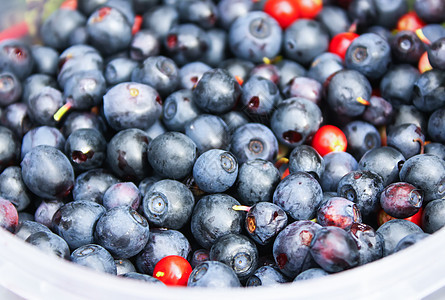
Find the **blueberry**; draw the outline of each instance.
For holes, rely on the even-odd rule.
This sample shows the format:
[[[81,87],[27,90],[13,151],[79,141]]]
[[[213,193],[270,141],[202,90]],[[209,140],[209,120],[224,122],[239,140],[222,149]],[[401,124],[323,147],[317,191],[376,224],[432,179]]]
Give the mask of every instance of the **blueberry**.
[[[270,266],[262,266],[255,271],[248,279],[245,286],[272,286],[288,282],[284,275],[277,270],[277,269]]]
[[[18,163],[20,159],[20,142],[12,131],[6,127],[0,125],[0,139],[2,146],[0,150],[0,171],[3,171],[7,166],[14,165]]]
[[[131,80],[137,82],[153,87],[162,97],[166,97],[171,93],[176,90],[179,84],[179,71],[177,66],[172,59],[164,56],[152,56],[147,58],[137,67],[132,71]],[[156,98],[157,103],[161,101]]]
[[[51,75],[55,75],[57,71],[57,66],[58,62],[59,54],[54,48],[47,46],[37,45],[31,46],[31,54],[35,63],[34,68],[36,73]]]
[[[278,104],[275,111],[273,113],[271,120],[271,128],[280,142],[288,146],[293,147],[302,144],[318,130],[323,119],[320,108],[313,102],[307,99],[299,97],[293,97],[285,100]]]
[[[359,169],[366,171],[371,171],[381,176],[383,180],[383,185],[386,186],[391,183],[399,181],[399,169],[405,161],[405,158],[401,152],[391,147],[384,146],[371,149],[363,155],[359,162]]]
[[[213,1],[207,0],[190,0],[186,1],[179,1],[177,6],[179,13],[180,18],[183,23],[191,22],[196,24],[205,29],[212,28],[217,22],[219,13],[217,9],[216,5]]]
[[[333,197],[322,203],[318,209],[317,214],[317,221],[320,225],[325,226],[336,226],[346,230],[350,229],[353,224],[361,222],[361,214],[359,209],[357,205],[352,201],[342,197]]]
[[[361,115],[365,109],[365,105],[359,102],[360,99],[369,100],[371,96],[371,85],[365,76],[355,70],[347,69],[345,70],[341,70],[334,74],[328,85],[327,92],[327,101],[331,109],[338,114],[353,117]]]
[[[103,96],[103,104],[104,114],[108,123],[113,129],[118,130],[133,128],[146,129],[152,125],[161,114],[162,105],[160,97],[157,91],[151,87],[141,83],[129,82],[125,82],[114,86]]]
[[[101,205],[91,201],[85,200],[76,201],[70,202],[60,207],[54,214],[52,218],[52,229],[67,242],[71,249],[74,249],[87,244],[94,243],[94,238],[93,236],[96,224],[100,217],[105,213],[106,209]]]
[[[0,105],[3,107],[18,101],[22,94],[22,84],[19,80],[13,73],[7,72],[0,72]]]
[[[15,232],[15,236],[23,240],[26,240],[31,234],[42,231],[48,232],[52,232],[49,228],[42,224],[34,221],[27,220],[25,221],[20,221],[18,225]]]
[[[222,149],[229,150],[230,146],[230,135],[229,130],[227,124],[223,120],[223,119],[215,115],[205,114],[198,114],[198,112],[196,117],[192,119],[184,125],[185,130],[185,134],[195,143],[198,149],[198,153],[202,154],[203,153],[211,149]]]
[[[392,147],[400,151],[406,159],[408,159],[413,156],[420,153],[423,145],[425,141],[425,137],[420,127],[419,127],[411,123],[407,123],[392,127],[388,130],[387,139],[387,145]]]
[[[391,124],[395,126],[401,125],[407,123],[411,123],[416,125],[422,129],[422,132],[426,132],[427,124],[427,119],[425,114],[414,106],[412,105],[401,105],[395,110],[393,122]]]
[[[280,91],[283,91],[285,87],[293,78],[306,76],[307,71],[303,66],[293,60],[283,59],[275,64],[277,65],[276,66],[280,75],[280,78],[278,84],[277,84],[280,89]]]
[[[255,160],[250,160],[244,163],[240,166],[236,183],[236,188],[239,199],[240,202],[245,205],[253,205],[260,202],[271,202],[274,190],[280,181],[280,172],[271,162],[261,159],[253,159]]]
[[[416,0],[414,3],[414,9],[420,18],[428,23],[439,23],[444,21],[445,7],[445,5],[441,2],[431,1],[433,0],[422,1]]]
[[[445,86],[445,72],[436,69],[432,69],[432,70],[422,73],[419,77],[414,83],[413,92],[413,105],[419,110],[424,112],[431,113],[435,110],[443,106],[445,102],[445,96],[442,92]]]
[[[313,61],[316,56],[324,52],[328,49],[329,41],[329,35],[321,23],[317,21],[308,19],[298,19],[285,30],[283,38],[283,45],[285,56],[296,61],[296,62],[307,66]]]
[[[171,229],[161,229],[155,228],[150,230],[150,236],[144,248],[136,257],[135,264],[137,269],[141,272],[147,274],[152,274],[155,266],[159,261],[166,256],[173,255],[177,255],[187,259],[191,251],[191,246],[187,238],[179,231]]]
[[[395,248],[400,241],[405,237],[410,234],[417,233],[423,233],[422,229],[418,226],[412,222],[402,219],[395,219],[387,222],[380,226],[377,230],[377,234],[381,235],[383,242],[383,257],[387,256],[393,253]]]
[[[65,203],[60,200],[52,200],[48,201],[42,200],[38,206],[35,211],[34,216],[35,221],[42,224],[46,226],[50,229],[53,230],[53,225],[52,220],[54,215],[58,210],[58,209],[64,205],[64,204]]]
[[[79,129],[69,135],[64,146],[64,151],[76,171],[85,171],[101,167],[106,157],[106,148],[107,142],[100,132],[95,129],[89,128]]]
[[[289,98],[292,97],[302,97],[310,100],[316,104],[319,105],[321,101],[322,95],[322,86],[319,82],[314,79],[302,76],[296,76],[289,80],[287,84],[283,89],[284,95]]]
[[[58,9],[51,14],[49,18],[44,21],[40,29],[42,39],[45,45],[49,46],[53,48],[61,50],[67,48],[69,44],[69,37],[72,32],[78,27],[85,25],[87,19],[80,12],[76,10],[62,9]]]
[[[357,120],[350,122],[344,127],[343,131],[347,139],[347,151],[353,155],[358,161],[367,151],[381,146],[381,140],[380,135],[377,129],[372,124],[362,121]]]
[[[388,101],[381,97],[375,96],[371,96],[370,101],[369,100],[370,105],[366,107],[364,112],[362,116],[364,121],[368,122],[376,126],[380,126],[389,124],[392,121],[395,110],[392,104]]]
[[[135,210],[138,209],[141,202],[141,197],[140,192],[138,188],[134,183],[130,182],[120,182],[122,183],[117,183],[110,186],[106,191],[103,197],[103,206],[108,210],[118,206],[129,206]]]
[[[343,62],[341,58],[337,55],[329,52],[324,52],[314,58],[311,64],[308,69],[307,76],[316,80],[323,85],[329,77],[338,71],[344,69]]]
[[[64,85],[64,95],[65,101],[74,108],[79,109],[89,109],[102,103],[102,100],[105,93],[106,83],[105,79],[101,70],[90,70],[86,71],[82,71],[78,72],[68,79]]]
[[[232,135],[231,144],[231,150],[240,164],[247,162],[248,160],[261,159],[272,161],[276,158],[278,151],[278,142],[272,131],[265,125],[258,123],[248,123],[237,128]]]
[[[93,244],[88,244],[80,247],[74,250],[71,255],[71,261],[75,263],[89,268],[99,272],[103,272],[116,275],[116,266],[114,260],[112,256],[106,249],[99,245]]]
[[[326,276],[330,274],[323,269],[321,268],[312,268],[304,271],[297,275],[293,281],[295,282],[296,281],[308,280],[312,279]]]
[[[75,182],[73,190],[73,197],[75,201],[82,200],[87,200],[102,204],[104,194],[109,187],[119,182],[119,180],[113,175],[110,172],[103,169],[94,169],[82,173],[77,176]]]
[[[138,61],[142,61],[150,56],[155,56],[159,54],[161,45],[159,40],[155,33],[149,30],[141,30],[137,32],[137,33],[133,35],[132,40],[130,44],[130,58]]]
[[[443,70],[445,69],[445,38],[443,37],[434,42],[431,46],[432,47],[427,49],[428,53],[428,59],[432,67],[435,68]]]
[[[190,259],[190,263],[192,267],[193,268],[194,268],[201,263],[206,261],[210,261],[209,254],[209,250],[205,249],[197,249],[192,253],[192,257]]]
[[[338,34],[343,32],[347,32],[351,26],[351,22],[348,16],[347,11],[338,6],[330,5],[325,5],[315,18],[328,30],[330,37],[333,37]]]
[[[231,74],[224,69],[216,68],[217,69],[212,69],[204,73],[193,91],[194,95],[194,100],[197,106],[206,112],[218,114],[227,112],[235,106],[236,102],[243,92],[239,84]]]
[[[258,202],[251,207],[247,213],[245,220],[245,227],[250,237],[257,243],[261,245],[265,245],[271,243],[276,236],[287,224],[288,218],[285,212],[278,206],[269,202]]]
[[[28,115],[31,120],[36,124],[52,126],[56,126],[57,122],[53,117],[56,112],[64,105],[64,101],[62,93],[57,89],[49,86],[41,88],[39,92],[31,94],[29,98],[27,103],[28,107]]]
[[[21,163],[23,180],[26,185],[32,192],[38,196],[49,199],[53,199],[59,197],[63,197],[69,194],[74,185],[74,172],[70,162],[61,151],[51,146],[41,145],[32,149],[26,154]],[[51,167],[52,172],[45,172]]]
[[[128,181],[135,180],[139,181],[149,175],[150,171],[150,166],[147,157],[147,151],[150,139],[144,131],[134,128],[122,130],[112,137],[107,146],[107,154],[106,161],[111,170],[119,177]]]
[[[143,281],[158,285],[165,286],[165,284],[158,279],[152,276],[135,272],[127,272],[129,273],[122,274],[121,277],[126,278],[128,278]]]
[[[242,229],[243,213],[232,209],[233,205],[241,205],[238,201],[229,195],[221,194],[215,194],[202,197],[196,204],[193,211],[191,219],[191,232],[193,236],[200,245],[208,250],[214,244],[217,239],[227,234],[232,233],[240,234]]]
[[[445,117],[445,108],[441,108],[436,110],[430,115],[428,122],[428,133],[432,140],[433,141],[441,143],[445,143],[445,121],[444,123]]]
[[[121,258],[122,259],[115,259],[114,262],[116,266],[117,275],[123,275],[127,273],[136,272],[135,266],[133,264],[129,259],[125,259]]]
[[[18,212],[23,211],[31,203],[32,197],[23,181],[22,177],[21,168],[17,166],[10,166],[3,170],[3,171],[0,175],[0,197],[8,200],[15,205]]]
[[[25,103],[19,102],[7,106],[3,111],[0,120],[0,124],[4,126],[9,128],[18,138],[22,138],[24,134],[28,132],[33,126],[32,122],[29,117],[29,111],[28,107]]]
[[[232,153],[219,149],[212,149],[205,152],[198,157],[193,167],[193,178],[200,189],[209,193],[220,193],[225,191],[230,188],[234,184],[238,174],[238,163]]]
[[[241,102],[243,106],[244,111],[254,115],[267,115],[271,113],[275,108],[278,103],[281,102],[281,97],[278,89],[275,83],[268,79],[256,76],[251,76],[248,80],[244,82],[242,87],[243,91],[241,98]]]
[[[208,287],[219,288],[236,287],[240,287],[241,285],[239,280],[233,269],[225,264],[218,261],[207,261],[202,263],[195,267],[189,277],[187,284],[188,287]]]
[[[309,173],[317,179],[319,179],[323,173],[325,168],[325,163],[323,157],[312,147],[308,145],[299,145],[293,149],[289,156],[289,172],[292,174],[300,171]]]
[[[87,128],[93,128],[104,134],[106,130],[106,125],[104,120],[102,117],[90,112],[82,112],[72,111],[66,118],[63,122],[61,129],[62,134],[63,133],[66,138],[73,132],[78,129]]]
[[[119,9],[108,6],[103,6],[103,7],[96,9],[89,17],[86,24],[89,37],[90,35],[90,40],[93,46],[103,53],[109,55],[123,50],[128,47],[131,41],[131,26],[123,13]]]
[[[28,243],[35,246],[48,254],[66,259],[69,259],[70,255],[70,250],[67,243],[59,236],[51,232],[41,231],[32,234],[24,241]]]
[[[211,69],[212,68],[208,65],[204,63],[199,61],[197,61],[186,64],[179,69],[179,74],[180,82],[179,84],[181,88],[186,89],[192,90],[201,78],[203,74]]]
[[[273,245],[273,253],[274,259],[278,266],[280,271],[287,276],[292,278],[306,270],[317,266],[310,253],[310,245],[317,231],[318,231],[323,227],[318,224],[311,221],[297,221],[290,224],[279,233],[276,238]]]
[[[10,233],[14,233],[16,230],[18,225],[19,219],[18,213],[17,210],[13,204],[13,203],[8,200],[1,197],[0,198],[0,228],[1,228],[10,232]]]
[[[426,233],[414,233],[406,236],[398,242],[394,250],[394,253],[398,252],[409,247],[426,238],[430,235]]]
[[[399,174],[401,180],[409,183],[420,189],[424,192],[424,202],[428,203],[429,201],[442,198],[445,194],[445,162],[435,155],[427,154],[420,154],[412,157],[405,162],[402,167]]]
[[[181,179],[187,176],[192,171],[197,155],[197,148],[195,143],[190,138],[183,134],[178,132],[167,132],[157,137],[150,142],[147,151],[148,160],[153,169],[160,175],[173,179]]]
[[[222,262],[231,267],[240,280],[243,281],[250,277],[256,269],[258,265],[258,251],[254,243],[248,238],[239,234],[227,234],[218,239],[212,246],[210,250],[210,260]]]
[[[359,223],[354,223],[349,230],[350,234],[354,239],[357,244],[360,258],[359,261],[359,265],[363,265],[376,260],[382,258],[383,254],[383,239],[381,235],[377,234],[375,230],[370,226],[365,224]]]
[[[145,246],[149,238],[149,225],[145,218],[140,215],[134,210],[127,206],[122,206],[111,209],[101,216],[97,222],[94,235],[97,243],[105,248],[113,255],[118,257],[127,258],[131,257],[139,253]]]
[[[186,185],[177,181],[168,179],[159,181],[153,184],[146,192],[142,202],[142,209],[147,220],[156,226],[174,229],[181,229],[189,219],[192,213],[193,207],[195,203],[193,195]]]
[[[34,64],[31,51],[29,47],[23,41],[12,39],[8,39],[0,42],[0,69],[4,72],[10,72],[14,74],[18,79],[22,80],[29,76],[32,72]]]
[[[217,28],[213,28],[206,32],[209,40],[209,44],[202,60],[207,64],[212,67],[217,67],[222,60],[226,59],[228,50],[228,33],[221,29]]]
[[[365,220],[378,211],[379,207],[380,194],[384,188],[383,183],[383,179],[377,174],[371,171],[364,171],[358,170],[356,171],[351,171],[342,177],[338,184],[337,191],[338,196],[346,198],[356,203],[362,215]]]
[[[430,154],[435,155],[444,160],[445,160],[445,145],[440,143],[434,142],[425,145],[424,149],[424,153],[426,154]]]
[[[418,212],[422,206],[423,200],[422,191],[417,189],[416,187],[408,183],[402,182],[398,182],[387,185],[382,192],[380,198],[380,203],[384,211],[391,216],[402,219],[410,217]]]
[[[22,141],[21,150],[21,155],[23,160],[26,154],[34,148],[40,145],[46,145],[51,146],[63,152],[65,145],[66,139],[62,134],[56,127],[44,126],[35,127],[25,134]]]
[[[142,29],[143,28],[151,30],[157,34],[161,38],[165,37],[170,29],[177,25],[179,21],[179,14],[175,6],[169,5],[164,4],[155,6],[145,12],[143,15]]]
[[[246,115],[239,111],[230,111],[220,116],[227,125],[230,133],[231,135],[238,128],[250,122]]]
[[[106,65],[104,71],[104,75],[106,82],[110,85],[115,85],[120,83],[127,82],[131,80],[131,74],[133,70],[138,66],[138,62],[129,58],[116,58],[109,61]]]
[[[310,245],[310,252],[313,258],[325,271],[332,272],[338,272],[355,267],[359,264],[359,254],[358,247],[351,235],[346,231],[338,227],[330,226],[322,228],[316,232]]]
[[[280,26],[277,21],[267,14],[261,11],[252,11],[234,20],[230,27],[229,36],[229,42],[232,53],[237,57],[249,60],[256,63],[261,62],[264,57],[269,58],[275,57],[281,51],[282,35],[282,31]]]
[[[323,158],[325,162],[325,169],[320,179],[320,183],[324,191],[337,191],[338,184],[342,177],[351,171],[358,169],[358,164],[356,160],[352,155],[347,152],[331,152],[324,156]]]
[[[438,199],[428,202],[424,208],[422,215],[422,229],[427,233],[433,233],[445,226],[445,199]]]
[[[391,38],[390,43],[392,53],[392,57],[397,61],[401,63],[417,64],[417,63],[422,55],[426,50],[424,43],[418,37],[415,32],[407,30],[403,30],[398,32],[395,36]],[[409,82],[405,82],[404,85],[411,83]]]

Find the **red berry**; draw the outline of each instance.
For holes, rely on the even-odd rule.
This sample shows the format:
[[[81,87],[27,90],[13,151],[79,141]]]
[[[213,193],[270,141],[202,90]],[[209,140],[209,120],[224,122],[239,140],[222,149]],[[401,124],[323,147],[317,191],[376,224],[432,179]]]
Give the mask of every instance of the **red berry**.
[[[299,13],[297,4],[297,0],[268,0],[265,4],[263,10],[277,21],[284,30],[286,28],[299,18]]]
[[[414,31],[423,27],[426,25],[418,16],[415,11],[410,11],[412,12],[407,13],[401,17],[398,21],[397,26],[397,30],[401,31],[405,30]]]
[[[0,227],[5,229],[13,233],[14,233],[18,224],[18,213],[16,207],[9,201],[3,198],[0,198]]]
[[[189,277],[192,271],[192,268],[189,262],[184,258],[180,256],[174,255],[170,255],[172,256],[167,256],[161,259],[156,265],[153,272],[153,276],[161,281],[165,284],[171,286],[186,286]]]
[[[301,18],[305,18],[312,19],[316,17],[323,7],[323,1],[321,0],[296,0],[299,12],[299,14]]]
[[[337,55],[344,59],[347,50],[349,46],[355,38],[357,38],[359,35],[353,32],[343,32],[334,36],[330,42],[328,51]]]
[[[345,135],[338,127],[331,125],[326,125],[319,128],[319,129],[315,134],[312,140],[312,146],[321,156],[325,156],[327,154],[331,152],[338,151],[346,151],[347,145],[347,140]]]

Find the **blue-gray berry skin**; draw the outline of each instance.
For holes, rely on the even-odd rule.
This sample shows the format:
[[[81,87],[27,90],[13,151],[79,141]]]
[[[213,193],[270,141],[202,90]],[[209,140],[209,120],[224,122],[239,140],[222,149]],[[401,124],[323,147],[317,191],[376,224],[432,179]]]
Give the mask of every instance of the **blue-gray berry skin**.
[[[259,202],[271,202],[274,191],[280,180],[280,172],[271,162],[261,159],[253,159],[255,160],[250,160],[244,163],[240,166],[236,183],[236,188],[239,201],[245,205],[253,205]]]
[[[246,283],[246,286],[271,286],[280,284],[288,282],[285,276],[275,268],[270,266],[262,266],[256,270],[249,278]]]
[[[276,263],[282,273],[291,278],[293,278],[303,271],[317,266],[309,251],[310,249],[311,242],[315,235],[322,227],[322,226],[311,221],[305,220],[307,221],[297,221],[290,224],[283,229],[277,236],[273,245],[273,256]]]
[[[224,263],[232,268],[240,280],[243,281],[250,277],[256,269],[258,265],[258,250],[254,242],[245,236],[240,234],[227,234],[218,239],[212,246],[210,250],[210,260],[219,261]]]
[[[129,206],[136,210],[139,208],[141,201],[141,197],[140,192],[137,186],[132,182],[123,182],[112,185],[108,188],[104,195],[103,200],[103,206],[108,210],[115,207],[120,206]]]
[[[87,267],[96,271],[101,272],[107,273],[115,275],[117,274],[116,266],[112,255],[103,247],[99,245],[95,244],[87,244],[78,248],[73,251],[70,257],[72,262]]]
[[[101,216],[97,223],[94,235],[96,241],[113,255],[117,257],[128,258],[138,254],[143,249],[149,238],[149,225],[145,218],[140,215],[134,210],[126,206],[122,206],[111,209]]]
[[[193,140],[197,147],[200,154],[201,154],[211,149],[222,149],[229,150],[230,146],[230,134],[229,129],[225,121],[221,117],[213,115],[207,114],[200,114],[195,118],[191,120],[184,126],[186,135]]]
[[[234,132],[231,141],[231,151],[236,157],[239,163],[240,164],[253,159],[262,159],[272,161],[275,159],[278,152],[278,142],[273,132],[265,125],[258,123],[248,123],[237,128]]]
[[[24,220],[26,221],[21,221],[17,227],[15,232],[15,236],[23,240],[26,240],[31,234],[42,231],[48,232],[52,231],[46,226],[40,223],[34,221],[28,220]],[[21,219],[20,217],[19,215],[19,219]]]
[[[405,249],[430,236],[430,234],[426,233],[414,233],[406,236],[398,242],[394,250],[394,253]]]
[[[179,83],[179,71],[177,66],[173,60],[164,56],[151,56],[144,60],[141,65],[133,70],[131,77],[132,81],[141,83],[151,87],[163,97],[167,97],[171,93],[176,90]]]
[[[329,35],[320,22],[308,19],[299,19],[293,23],[284,31],[283,40],[283,46],[285,55],[290,59],[292,59],[301,64],[306,65],[310,64],[315,57],[328,49],[329,41]]]
[[[189,287],[202,287],[219,288],[223,288],[240,287],[241,285],[239,280],[233,269],[225,264],[218,261],[207,261],[200,264],[194,268],[188,280],[187,285]]]
[[[282,31],[277,21],[267,14],[261,11],[253,11],[239,17],[231,24],[228,38],[229,42],[230,48],[235,55],[240,58],[247,59],[256,63],[262,62],[263,57],[273,58],[281,51],[282,35]]]
[[[304,142],[318,130],[323,119],[320,108],[313,102],[307,99],[300,97],[294,97],[285,100],[279,103],[272,115],[271,122],[271,128],[278,140],[285,145],[292,147],[303,144]]]
[[[375,230],[371,226],[361,223],[354,223],[349,230],[350,233],[354,239],[358,246],[359,254],[359,265],[363,265],[381,258],[383,255],[383,240],[381,235],[377,234]]]
[[[116,266],[117,274],[115,275],[122,275],[126,273],[135,272],[136,272],[136,269],[132,262],[128,259],[121,258],[119,259],[115,259],[114,262]]]
[[[342,177],[351,171],[358,169],[358,162],[350,153],[346,152],[331,152],[324,156],[323,158],[325,162],[325,170],[322,175],[320,179],[320,183],[323,189],[323,191],[336,192],[337,190],[338,183]]]
[[[152,276],[145,274],[134,272],[127,272],[129,273],[122,274],[121,277],[126,278],[143,281],[146,282],[163,286],[165,286],[165,284],[163,282],[156,278]]]
[[[383,242],[383,257],[387,256],[393,253],[395,248],[400,241],[405,237],[410,234],[417,233],[423,233],[423,230],[419,226],[412,222],[402,219],[394,219],[386,222],[377,229],[377,234],[381,235]]]
[[[301,171],[306,172],[312,175],[316,178],[320,178],[324,171],[325,167],[325,163],[323,157],[312,147],[308,145],[299,145],[293,149],[289,156],[289,172],[292,174]]]
[[[263,77],[257,76],[251,76],[247,81],[243,83],[243,94],[242,92],[241,102],[243,106],[243,110],[254,115],[266,115],[272,112],[276,106],[278,102],[282,100],[279,89],[276,84],[272,81]]]
[[[150,174],[150,165],[147,159],[147,152],[148,146],[151,140],[145,132],[136,128],[132,128],[128,129],[122,130],[115,134],[109,142],[107,148],[107,153],[106,162],[115,175],[124,180],[129,181],[139,181],[146,177]]]
[[[414,83],[413,91],[412,96],[413,97],[412,102],[415,107],[419,110],[423,112],[431,113],[440,108],[444,106],[445,100],[445,96],[443,92],[445,77],[444,72],[438,69],[433,69],[426,72],[422,73],[419,77]]]
[[[358,208],[365,219],[378,211],[380,199],[380,195],[383,189],[384,189],[383,180],[379,175],[371,171],[362,171],[358,170],[356,171],[351,171],[341,178],[338,184],[337,191],[338,196],[343,197],[356,203]]]
[[[365,153],[362,157],[359,162],[359,170],[371,171],[381,176],[383,180],[383,185],[386,186],[391,183],[399,181],[399,167],[405,160],[405,158],[401,152],[391,147],[385,146],[382,147],[374,148]]]
[[[144,197],[142,203],[142,209],[148,221],[158,227],[161,227],[173,229],[181,229],[189,219],[192,213],[195,202],[193,194],[186,185],[178,181],[167,179],[156,182],[149,188]]]
[[[87,200],[103,204],[103,196],[107,189],[114,184],[118,183],[120,180],[108,171],[104,169],[93,169],[82,173],[77,176],[73,190],[72,194],[75,201],[82,200]]]
[[[103,96],[103,107],[105,117],[108,123],[113,129],[118,130],[133,128],[138,128],[143,130],[149,128],[159,117],[161,115],[162,109],[160,97],[157,91],[149,85],[135,82],[124,82],[114,86]]]
[[[242,229],[242,222],[244,218],[244,213],[233,209],[232,206],[241,204],[237,200],[230,196],[225,194],[213,194],[205,196],[198,201],[194,208],[191,220],[191,230],[192,234],[198,243],[204,248],[209,249],[216,240],[222,236],[231,233],[241,233]]]
[[[391,127],[387,133],[387,145],[396,149],[400,151],[406,159],[411,157],[420,153],[421,148],[425,141],[425,136],[420,127],[414,124],[410,123],[406,123]]]
[[[230,152],[218,149],[211,149],[199,156],[194,165],[193,170],[193,178],[200,189],[209,193],[220,193],[226,191],[235,183],[238,173],[238,164],[236,159]]]
[[[442,107],[442,108],[435,110],[430,116],[428,120],[428,133],[433,141],[437,142],[438,143],[445,143],[445,108]]]
[[[59,208],[53,216],[52,221],[52,229],[67,242],[71,249],[75,249],[86,244],[90,244],[94,242],[94,233],[96,224],[100,217],[105,213],[106,209],[100,204],[86,200],[81,200],[68,203]]]
[[[50,126],[40,126],[32,129],[25,134],[22,141],[21,150],[21,154],[22,160],[26,154],[33,148],[39,145],[45,145],[52,146],[56,148],[61,151],[64,151],[64,147],[66,142],[65,138],[58,128]]]
[[[308,280],[312,279],[326,276],[330,274],[323,269],[321,268],[312,268],[304,271],[296,276],[293,281],[295,282],[297,281]]]
[[[135,265],[137,269],[142,273],[148,274],[152,274],[155,266],[159,261],[166,256],[173,255],[177,255],[187,259],[191,252],[191,245],[187,238],[179,231],[171,229],[159,228],[152,228],[150,234],[150,236],[143,250],[136,256]]]
[[[445,226],[445,199],[435,199],[437,200],[430,201],[424,208],[422,215],[422,229],[427,233],[433,233]]]
[[[51,146],[41,145],[32,149],[25,156],[21,163],[23,180],[27,187],[35,194],[40,197],[47,199],[53,199],[65,196],[70,192],[74,185],[74,172],[71,164],[66,156],[59,150]],[[49,168],[52,172],[47,172]]]
[[[289,175],[278,184],[273,196],[273,203],[280,207],[293,218],[296,220],[308,220],[314,218],[318,207],[323,198],[323,192],[321,186],[315,178],[306,172],[298,172]]]
[[[28,190],[23,181],[22,177],[21,168],[17,166],[12,166],[6,168],[0,175],[0,196],[8,200],[14,204],[19,212],[25,209],[31,202],[32,198]]]
[[[170,94],[164,101],[163,106],[162,121],[169,130],[172,131],[185,132],[186,124],[196,118],[200,114],[200,110],[194,102],[193,97],[193,93],[191,89],[181,89]]]
[[[434,155],[428,154],[418,154],[408,159],[403,165],[399,173],[400,179],[413,185],[420,189],[424,192],[424,202],[428,203],[430,201],[443,198],[445,195],[445,161]]]
[[[106,65],[104,71],[104,76],[108,84],[115,85],[123,82],[127,82],[131,80],[131,74],[133,70],[138,64],[138,62],[129,58],[123,57],[119,57],[109,61]]]
[[[35,246],[48,254],[57,256],[65,259],[69,259],[70,255],[70,250],[68,245],[63,238],[51,232],[42,231],[38,231],[30,235],[25,241],[30,244]]]
[[[84,129],[79,129],[70,134],[66,141],[64,149],[66,154],[76,171],[85,171],[101,167],[105,159],[106,155],[107,143],[104,137],[98,130],[91,128],[82,128]]]
[[[172,179],[182,179],[191,173],[197,156],[197,148],[195,143],[190,138],[183,134],[178,132],[167,132],[152,140],[148,147],[147,154],[149,162],[155,172],[164,177]]]
[[[269,202],[258,202],[248,210],[245,220],[245,227],[249,236],[257,243],[260,245],[265,245],[271,243],[276,236],[287,224],[288,218],[285,212],[278,206]]]
[[[204,111],[215,114],[225,113],[231,110],[235,105],[239,97],[241,97],[242,91],[241,87],[234,77],[225,69],[216,68],[205,72],[193,91],[195,104]]]

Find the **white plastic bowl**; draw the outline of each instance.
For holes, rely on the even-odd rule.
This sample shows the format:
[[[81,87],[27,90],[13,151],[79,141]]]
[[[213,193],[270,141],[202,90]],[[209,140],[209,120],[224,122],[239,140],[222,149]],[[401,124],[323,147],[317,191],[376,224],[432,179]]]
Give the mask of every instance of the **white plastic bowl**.
[[[367,265],[322,278],[271,287],[220,289],[186,288],[178,287],[163,287],[135,280],[121,278],[93,271],[47,254],[17,238],[5,230],[0,230],[0,285],[18,296],[28,299],[152,299],[160,300],[196,299],[249,299],[253,300],[294,299],[421,299],[445,299],[445,228],[405,250]]]

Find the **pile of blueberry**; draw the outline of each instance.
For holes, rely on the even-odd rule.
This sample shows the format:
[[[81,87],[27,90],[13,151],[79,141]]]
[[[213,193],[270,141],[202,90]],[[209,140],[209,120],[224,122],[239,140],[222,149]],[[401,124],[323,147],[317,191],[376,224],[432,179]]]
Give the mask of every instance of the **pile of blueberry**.
[[[445,26],[445,2],[432,0],[308,0],[80,0],[67,2],[44,21],[40,29],[41,43],[32,45],[21,39],[0,41],[0,226],[46,252],[94,270],[159,284],[210,287],[265,286],[319,277],[353,268],[395,253],[427,237],[445,225]]]

